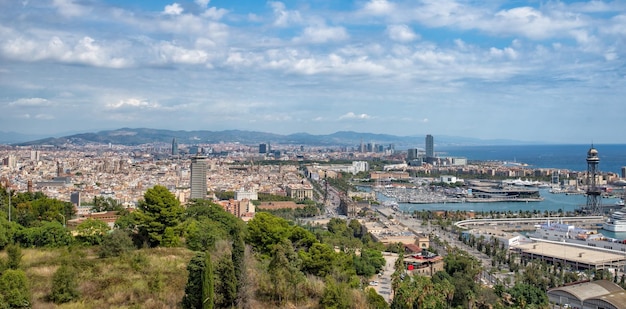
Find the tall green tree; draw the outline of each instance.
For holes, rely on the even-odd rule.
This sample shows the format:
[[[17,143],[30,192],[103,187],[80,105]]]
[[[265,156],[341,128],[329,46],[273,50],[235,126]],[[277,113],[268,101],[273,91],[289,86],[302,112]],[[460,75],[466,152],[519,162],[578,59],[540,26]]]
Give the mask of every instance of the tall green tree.
[[[245,265],[245,246],[242,229],[238,228],[233,230],[232,256],[231,256],[234,268],[235,278],[237,282],[236,293],[239,299],[241,299],[241,292],[245,283],[245,276],[243,276],[243,272]]]
[[[270,214],[261,212],[256,214],[254,218],[248,222],[248,229],[247,241],[257,252],[268,255],[271,251],[274,245],[279,243],[281,240],[289,237],[291,232],[291,227],[288,221]]]
[[[297,301],[299,293],[299,288],[302,282],[305,280],[304,275],[300,270],[301,261],[293,248],[290,241],[288,239],[284,239],[278,244],[274,245],[270,262],[268,266],[268,272],[272,280],[272,285],[273,293],[277,303],[282,304],[289,299]]]
[[[205,252],[197,252],[195,256],[191,259],[187,266],[188,278],[187,283],[185,287],[185,294],[182,300],[182,307],[186,309],[193,309],[202,308],[202,289],[203,283],[202,278],[202,274],[205,268]]]
[[[215,283],[215,302],[217,308],[231,308],[235,306],[237,295],[237,279],[235,273],[235,268],[230,254],[225,254],[219,259],[215,268],[215,272],[217,279]]]
[[[321,307],[325,308],[342,309],[347,309],[351,307],[351,298],[349,297],[348,288],[345,283],[338,283],[330,276],[326,278],[326,283],[320,302]]]
[[[534,285],[523,283],[516,283],[512,288],[507,291],[512,297],[516,305],[522,308],[523,305],[531,305],[544,306],[548,304],[548,299],[547,295],[545,291],[539,287]]]
[[[137,226],[139,234],[150,247],[155,247],[161,245],[166,229],[176,227],[180,222],[184,210],[180,203],[172,193],[164,186],[157,185],[152,188],[147,190],[144,195],[144,199],[139,202],[137,214]],[[169,244],[173,241],[171,239],[167,239]]]
[[[325,244],[320,243],[316,243],[311,246],[308,252],[302,251],[299,252],[300,257],[303,261],[302,268],[305,271],[311,274],[322,277],[329,275],[334,265],[337,256],[333,249],[329,246]]]
[[[110,197],[107,197],[95,196],[93,200],[93,202],[92,211],[96,212],[111,211],[119,211],[123,210],[123,206],[116,200]]]
[[[210,254],[206,252],[205,259],[205,266],[202,272],[202,309],[210,309],[214,308],[215,295],[214,294],[214,278],[213,267]]]

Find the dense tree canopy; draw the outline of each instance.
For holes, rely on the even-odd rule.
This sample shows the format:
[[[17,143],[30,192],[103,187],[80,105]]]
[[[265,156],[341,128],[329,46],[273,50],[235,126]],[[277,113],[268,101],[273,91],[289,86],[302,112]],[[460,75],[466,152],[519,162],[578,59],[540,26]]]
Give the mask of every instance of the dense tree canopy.
[[[138,231],[143,240],[151,247],[159,246],[165,240],[164,236],[167,229],[176,227],[180,222],[184,210],[180,203],[172,193],[164,186],[157,185],[145,192],[143,200],[139,202],[136,214]]]
[[[88,245],[100,245],[103,240],[105,235],[110,231],[110,227],[103,221],[90,218],[80,223],[76,228],[76,238],[80,243]]]

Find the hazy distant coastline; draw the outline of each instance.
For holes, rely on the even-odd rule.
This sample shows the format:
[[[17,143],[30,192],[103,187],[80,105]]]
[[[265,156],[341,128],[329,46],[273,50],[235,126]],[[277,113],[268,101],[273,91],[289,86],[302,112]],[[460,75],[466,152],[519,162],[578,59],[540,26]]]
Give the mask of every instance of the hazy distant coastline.
[[[192,144],[228,142],[237,142],[247,144],[252,144],[266,142],[278,144],[291,144],[331,146],[352,146],[362,143],[373,143],[386,145],[393,144],[398,149],[404,149],[418,147],[423,147],[426,133],[407,136],[401,136],[386,134],[365,133],[349,131],[339,131],[331,134],[321,135],[314,135],[306,133],[297,133],[286,135],[255,131],[233,130],[214,131],[202,130],[193,131],[153,129],[145,128],[121,128],[121,129],[101,131],[92,133],[83,133],[64,136],[43,137],[35,135],[28,135],[11,132],[0,132],[0,143],[25,146],[36,145],[56,145],[71,144],[78,145],[92,143],[126,145],[130,146],[151,143],[170,143],[174,137],[182,144]],[[483,139],[467,137],[435,135],[435,142],[437,146],[505,145],[546,144],[538,141],[523,141],[500,139]]]

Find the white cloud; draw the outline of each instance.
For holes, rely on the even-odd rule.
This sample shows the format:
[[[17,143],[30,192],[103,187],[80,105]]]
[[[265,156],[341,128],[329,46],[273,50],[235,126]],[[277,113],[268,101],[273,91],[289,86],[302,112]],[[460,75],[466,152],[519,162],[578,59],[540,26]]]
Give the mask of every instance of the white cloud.
[[[34,118],[40,120],[51,120],[56,118],[52,115],[48,114],[40,114],[42,113],[34,115]]]
[[[210,18],[214,20],[219,20],[228,13],[228,10],[224,9],[219,9],[215,7],[212,7],[207,9],[202,13],[203,18],[204,17]]]
[[[201,64],[207,62],[208,58],[208,54],[202,50],[188,49],[178,46],[174,45],[169,42],[162,42],[158,47],[158,52],[160,56],[162,62],[167,63],[194,64]]]
[[[360,114],[356,114],[353,112],[349,112],[339,117],[339,120],[352,119],[361,119],[361,120],[365,119],[369,119],[373,118],[369,115],[364,113]]]
[[[579,15],[573,13],[549,11],[543,12],[531,7],[519,7],[497,12],[493,17],[493,19],[479,25],[478,27],[489,32],[504,34],[519,34],[532,39],[541,40],[556,37],[563,37],[573,30],[582,28],[587,26],[588,22]]]
[[[210,1],[211,0],[195,0],[194,2],[199,6],[202,8],[207,8]]]
[[[372,122],[390,119],[407,110],[425,110],[430,106],[456,112],[445,115],[460,128],[470,127],[462,117],[482,108],[529,117],[533,114],[518,114],[521,105],[542,115],[558,110],[569,120],[554,132],[577,131],[566,123],[582,123],[583,119],[554,102],[547,111],[545,102],[598,101],[603,110],[623,111],[623,63],[625,58],[626,12],[620,1],[550,1],[543,3],[528,0],[520,2],[449,0],[360,0],[336,10],[320,1],[298,2],[282,0],[248,6],[239,2],[228,2],[228,11],[207,0],[182,1],[168,0],[156,8],[122,4],[115,6],[106,1],[80,0],[47,0],[51,5],[31,0],[26,6],[6,5],[2,14],[20,16],[0,25],[0,73],[0,82],[7,114],[0,113],[0,128],[18,125],[17,117],[44,118],[48,115],[65,120],[67,107],[89,117],[103,111],[120,121],[83,122],[82,127],[102,127],[120,124],[159,124],[167,119],[186,118],[168,126],[202,127],[210,122],[214,130],[222,126],[247,125],[238,121],[243,111],[259,124],[268,123],[286,131],[292,130],[290,122],[317,130],[354,129],[391,130],[395,123],[374,129]],[[450,130],[441,116],[430,115],[431,122],[423,116],[412,120],[432,130]],[[497,122],[476,116],[476,128]],[[58,127],[69,126],[65,121],[56,121]],[[603,114],[608,119],[621,113]],[[250,99],[260,103],[251,108]]]
[[[106,108],[110,110],[133,109],[157,109],[161,106],[157,103],[148,101],[144,99],[132,98],[128,98],[126,99],[122,99],[116,102],[106,104]]]
[[[420,37],[414,33],[412,29],[411,29],[406,25],[391,25],[386,28],[387,33],[392,40],[402,42],[410,42]]]
[[[8,105],[10,106],[31,107],[39,107],[52,106],[53,104],[52,102],[46,99],[42,98],[36,98],[22,98],[15,101],[9,103]]]
[[[496,47],[491,47],[489,51],[490,56],[501,57],[506,57],[510,59],[516,59],[518,56],[516,51],[512,48],[508,47],[502,49],[494,48]]]
[[[170,5],[166,5],[164,9],[163,14],[168,15],[179,15],[183,13],[184,9],[178,3],[174,3]]]
[[[91,9],[82,5],[74,3],[74,0],[53,0],[52,5],[56,7],[58,11],[62,16],[67,17],[75,17],[85,15],[90,13]]]
[[[301,36],[294,39],[295,42],[314,43],[323,43],[341,41],[348,39],[348,34],[345,28],[341,27],[330,27],[323,25],[318,26],[314,26],[306,27],[303,32]]]
[[[364,12],[373,15],[387,15],[392,13],[396,10],[394,4],[386,0],[372,0],[365,4],[365,5],[363,9]]]
[[[121,68],[131,66],[132,60],[112,55],[115,51],[111,45],[105,47],[89,36],[85,36],[77,41],[70,42],[76,38],[63,39],[57,36],[52,36],[48,41],[40,40],[34,37],[30,38],[16,34],[15,33],[13,38],[8,38],[4,41],[0,39],[0,51],[6,56],[10,58],[28,62],[44,60],[54,60],[66,63],[75,63],[86,64],[99,67]]]
[[[274,14],[274,26],[282,27],[286,27],[294,24],[298,24],[302,22],[302,17],[298,11],[291,11],[287,10],[285,4],[281,2],[275,1],[270,1],[268,3],[272,9]]]

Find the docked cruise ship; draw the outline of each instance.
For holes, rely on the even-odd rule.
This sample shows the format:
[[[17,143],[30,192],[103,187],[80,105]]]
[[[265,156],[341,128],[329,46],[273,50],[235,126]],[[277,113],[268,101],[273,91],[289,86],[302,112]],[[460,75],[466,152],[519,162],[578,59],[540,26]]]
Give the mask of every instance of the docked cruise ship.
[[[603,229],[606,230],[614,232],[626,232],[626,212],[622,211],[616,211],[612,213],[610,217],[603,225]]]
[[[620,252],[626,252],[626,244],[624,241],[612,238],[609,238],[596,231],[579,228],[572,225],[561,223],[555,223],[547,221],[549,222],[537,226],[536,230],[532,233],[529,233],[527,236],[534,240],[539,241],[545,240],[550,241],[562,242],[580,245],[607,250],[610,250]]]

